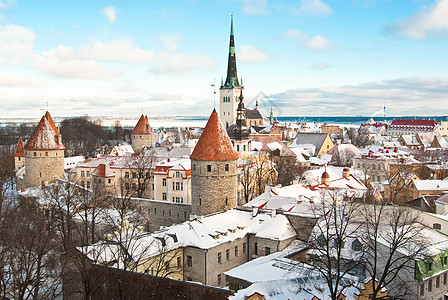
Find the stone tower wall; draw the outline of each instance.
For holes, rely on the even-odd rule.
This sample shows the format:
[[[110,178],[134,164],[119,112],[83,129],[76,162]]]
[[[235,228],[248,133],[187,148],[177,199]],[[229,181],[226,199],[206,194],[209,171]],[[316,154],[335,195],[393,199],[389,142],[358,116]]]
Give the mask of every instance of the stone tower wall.
[[[236,123],[236,117],[238,105],[240,100],[239,98],[241,94],[242,88],[238,87],[233,88],[220,88],[220,118],[225,127],[229,126]],[[225,102],[225,96],[231,100],[229,102]]]
[[[152,146],[152,143],[155,143],[158,137],[152,134],[132,134],[131,137],[132,143],[132,147],[134,150],[134,152],[140,154],[143,147],[148,147]]]
[[[237,160],[219,161],[206,161],[192,160],[191,175],[192,203],[192,215],[206,215],[230,209],[235,208],[237,203]],[[208,166],[211,166],[211,171],[208,171]],[[226,171],[226,165],[228,165],[228,171]]]
[[[27,188],[32,187],[39,186],[46,182],[50,183],[60,178],[64,178],[64,150],[25,150],[25,158],[26,174],[24,179],[25,187]]]
[[[25,165],[25,157],[14,157],[15,163],[15,171],[17,171],[22,167]]]

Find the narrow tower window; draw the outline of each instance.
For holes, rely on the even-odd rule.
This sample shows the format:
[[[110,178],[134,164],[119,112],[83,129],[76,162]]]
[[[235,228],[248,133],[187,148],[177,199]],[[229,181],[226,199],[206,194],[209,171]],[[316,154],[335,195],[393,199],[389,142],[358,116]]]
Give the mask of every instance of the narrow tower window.
[[[207,165],[207,172],[211,172],[211,165]]]

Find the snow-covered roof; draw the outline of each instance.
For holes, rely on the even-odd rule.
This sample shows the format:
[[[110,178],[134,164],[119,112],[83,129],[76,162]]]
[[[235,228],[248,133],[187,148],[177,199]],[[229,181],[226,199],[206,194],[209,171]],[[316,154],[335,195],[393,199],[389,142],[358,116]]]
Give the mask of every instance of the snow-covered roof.
[[[82,156],[75,156],[71,157],[65,157],[64,160],[64,168],[65,170],[70,169],[76,166],[84,161],[86,159]]]
[[[444,180],[413,180],[416,189],[422,191],[444,191],[448,190],[448,181]]]

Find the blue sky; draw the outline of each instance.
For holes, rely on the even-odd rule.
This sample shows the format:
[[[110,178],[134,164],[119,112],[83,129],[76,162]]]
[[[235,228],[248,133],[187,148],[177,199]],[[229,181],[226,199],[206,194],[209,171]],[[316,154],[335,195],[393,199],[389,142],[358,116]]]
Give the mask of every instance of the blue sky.
[[[139,115],[142,111],[150,116],[169,115],[208,115],[213,108],[213,81],[218,86],[226,71],[231,12],[234,14],[238,71],[245,85],[245,100],[249,105],[261,92],[268,98],[265,106],[274,105],[279,116],[337,116],[373,115],[387,105],[387,115],[448,115],[448,0],[304,0],[292,1],[256,0],[114,1],[0,0],[0,117],[39,117],[47,101],[51,113],[56,116],[92,115],[129,116]]]

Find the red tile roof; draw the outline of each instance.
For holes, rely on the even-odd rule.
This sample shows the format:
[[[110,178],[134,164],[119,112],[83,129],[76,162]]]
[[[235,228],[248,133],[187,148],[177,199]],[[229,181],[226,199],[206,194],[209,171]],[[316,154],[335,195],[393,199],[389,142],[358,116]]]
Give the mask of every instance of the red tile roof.
[[[21,137],[19,137],[19,140],[16,149],[14,153],[14,157],[23,157],[25,156],[25,152],[24,145],[23,141]]]
[[[57,134],[54,130],[46,116],[43,116],[27,143],[25,147],[26,150],[64,150],[65,148],[63,144],[58,142]]]
[[[45,117],[49,122],[52,128],[56,134],[60,134],[59,133],[55,124],[49,112],[47,111],[46,110]]]
[[[110,177],[115,176],[115,174],[111,169],[108,164],[101,164],[92,172],[92,176],[106,177]]]
[[[230,160],[238,160],[238,155],[233,147],[230,139],[215,109],[213,111],[190,157],[190,159],[195,160],[215,161]]]
[[[391,126],[426,126],[435,127],[438,123],[438,122],[434,120],[414,119],[394,119],[390,125]]]
[[[138,122],[134,128],[132,132],[132,134],[150,134],[152,130],[151,129],[149,125],[148,118],[149,117],[145,116],[142,114]]]

